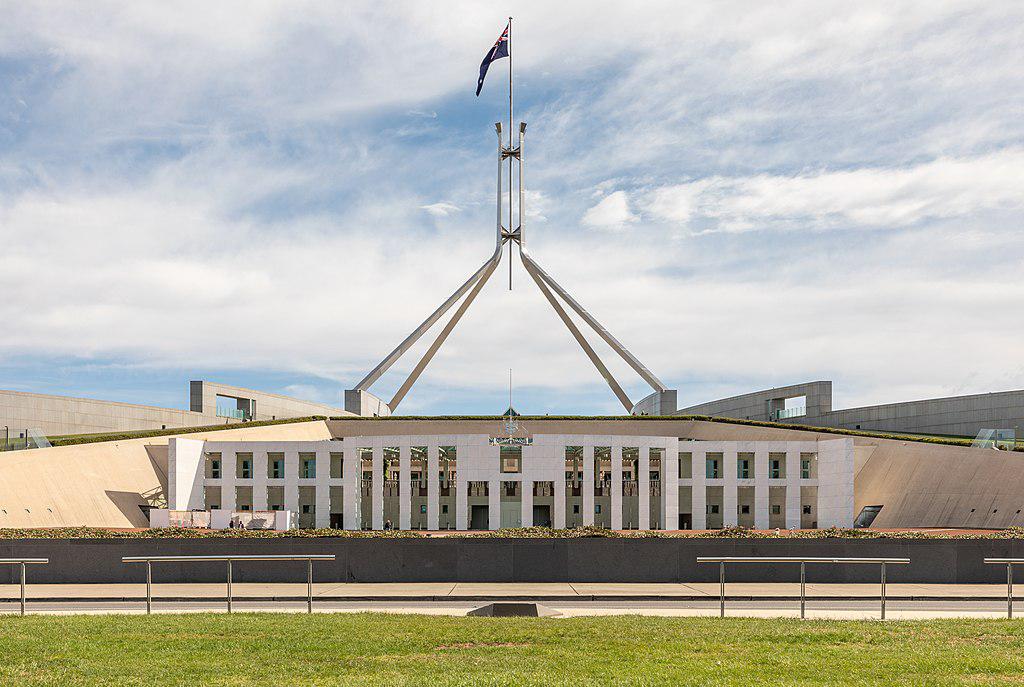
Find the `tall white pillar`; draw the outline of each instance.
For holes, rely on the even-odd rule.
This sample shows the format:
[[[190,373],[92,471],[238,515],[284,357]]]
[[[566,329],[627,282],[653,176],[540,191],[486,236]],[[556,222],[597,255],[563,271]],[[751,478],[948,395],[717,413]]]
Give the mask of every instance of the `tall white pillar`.
[[[521,527],[530,527],[534,525],[533,520],[533,494],[535,482],[531,479],[524,478],[521,482]]]
[[[438,530],[440,506],[439,495],[439,448],[435,442],[428,445],[426,466],[427,490],[428,494],[427,503],[427,527],[431,530]]]
[[[299,489],[298,485],[299,473],[299,459],[297,451],[285,451],[284,456],[285,464],[284,497],[284,509],[294,514],[294,521],[297,525],[299,516]]]
[[[611,477],[612,475],[610,504],[611,510],[611,529],[616,530],[622,530],[622,445],[614,445],[611,454]]]
[[[253,452],[253,467],[252,471],[253,477],[253,511],[266,511],[268,507],[268,496],[267,492],[268,480],[268,457],[266,452]]]
[[[638,529],[643,530],[650,529],[650,463],[649,458],[650,450],[650,446],[642,444],[639,448],[637,481],[638,491]]]
[[[695,446],[693,452],[691,501],[692,515],[692,527],[696,530],[707,529],[706,472],[706,449]]]
[[[411,449],[408,444],[404,443],[399,447],[399,530],[411,530],[411,507],[412,503],[411,486]]]
[[[316,450],[315,477],[315,527],[320,528],[328,528],[330,523],[330,488],[329,484],[330,470],[330,453],[326,450]]]
[[[501,479],[492,479],[488,481],[488,492],[489,518],[488,529],[493,530],[500,529],[501,523]]]
[[[787,449],[786,454],[786,500],[785,504],[786,524],[787,529],[799,529],[801,522],[800,477],[800,451],[796,449]]]
[[[237,463],[237,456],[235,452],[222,452],[221,483],[221,500],[220,509],[231,512],[236,509]]]
[[[671,439],[668,443],[664,456],[662,468],[662,494],[661,498],[662,516],[662,528],[669,530],[676,530],[679,526],[679,506],[678,502],[679,484],[679,448],[677,439]]]
[[[593,526],[595,522],[595,454],[594,445],[590,444],[584,446],[582,495],[582,508],[583,512],[582,522],[584,526]]]
[[[468,530],[468,460],[465,454],[457,450],[456,457],[456,478],[455,521],[457,530]]]
[[[754,466],[755,497],[754,501],[755,529],[762,530],[768,530],[770,521],[769,507],[770,503],[769,460],[769,451],[765,448],[755,449]]]
[[[723,527],[735,527],[738,523],[738,456],[734,445],[732,448],[723,447],[722,453],[723,459],[722,472],[723,478],[723,499],[722,503],[723,515]]]
[[[552,528],[557,529],[564,529],[566,526],[566,482],[564,478],[564,471],[560,471],[557,476],[553,484]]]
[[[383,476],[383,449],[381,444],[375,444],[372,450],[371,503],[371,526],[373,530],[382,530],[384,522]]]
[[[344,501],[343,510],[343,527],[347,530],[361,530],[361,460],[360,451],[352,444],[345,442],[343,448],[342,476]]]

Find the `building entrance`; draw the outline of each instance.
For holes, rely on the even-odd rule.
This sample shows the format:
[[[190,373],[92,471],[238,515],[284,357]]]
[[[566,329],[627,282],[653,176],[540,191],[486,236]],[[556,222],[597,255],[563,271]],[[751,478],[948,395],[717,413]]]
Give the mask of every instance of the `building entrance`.
[[[551,510],[549,505],[533,505],[533,526],[546,527],[550,528],[552,526],[551,517]]]
[[[489,529],[489,506],[485,505],[471,505],[471,516],[469,529],[474,530],[485,530]]]

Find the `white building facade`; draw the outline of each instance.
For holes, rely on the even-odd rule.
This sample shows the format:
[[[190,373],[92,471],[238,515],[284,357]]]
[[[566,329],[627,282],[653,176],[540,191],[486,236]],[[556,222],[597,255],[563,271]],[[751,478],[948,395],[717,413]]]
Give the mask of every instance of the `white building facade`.
[[[560,528],[594,525],[614,529],[711,529],[741,525],[758,529],[848,527],[853,524],[853,443],[851,439],[816,441],[693,441],[661,436],[540,434],[512,439],[481,434],[357,436],[321,441],[206,441],[174,437],[169,445],[168,506],[170,511],[212,511],[224,522],[223,512],[290,511],[297,526],[322,528],[457,530],[541,526]]]

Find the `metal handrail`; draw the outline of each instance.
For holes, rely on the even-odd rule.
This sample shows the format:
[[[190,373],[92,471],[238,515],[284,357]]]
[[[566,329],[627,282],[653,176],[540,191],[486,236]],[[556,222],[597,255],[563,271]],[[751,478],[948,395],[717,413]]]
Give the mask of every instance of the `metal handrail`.
[[[989,564],[1005,564],[1007,567],[1007,618],[1013,618],[1013,564],[1024,564],[1024,558],[984,558],[984,563]]]
[[[0,565],[20,565],[20,613],[23,617],[26,613],[26,565],[33,564],[49,564],[49,558],[0,558]]]
[[[868,558],[802,557],[697,557],[697,563],[720,563],[720,617],[725,617],[725,563],[800,563],[800,617],[805,618],[806,595],[805,590],[805,571],[807,563],[854,564],[879,564],[881,573],[880,607],[881,619],[885,620],[886,606],[886,564],[910,564],[910,558]]]
[[[232,613],[232,561],[307,561],[307,612],[312,614],[312,606],[313,560],[336,560],[335,554],[285,554],[283,555],[212,555],[190,556],[132,556],[122,557],[122,563],[146,563],[147,614],[152,613],[152,562],[227,562],[227,612]]]

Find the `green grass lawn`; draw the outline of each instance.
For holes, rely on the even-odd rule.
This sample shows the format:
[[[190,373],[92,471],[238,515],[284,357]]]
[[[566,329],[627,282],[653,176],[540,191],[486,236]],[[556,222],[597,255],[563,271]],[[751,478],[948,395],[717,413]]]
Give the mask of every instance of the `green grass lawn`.
[[[501,619],[355,614],[198,614],[143,616],[0,616],[0,685],[397,685],[500,685],[687,684],[702,685],[831,684],[991,685],[1024,683],[1024,622],[999,620],[949,620],[882,623],[744,619],[605,617],[562,619]]]

